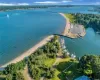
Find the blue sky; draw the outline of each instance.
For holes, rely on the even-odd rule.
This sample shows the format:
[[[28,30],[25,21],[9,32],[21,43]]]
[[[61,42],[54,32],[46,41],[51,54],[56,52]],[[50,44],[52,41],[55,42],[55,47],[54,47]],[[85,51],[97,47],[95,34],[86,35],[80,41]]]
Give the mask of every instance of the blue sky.
[[[100,0],[0,0],[0,5],[16,5],[14,4],[19,5],[23,5],[36,4],[81,4],[79,5],[83,4],[96,5],[100,5]]]

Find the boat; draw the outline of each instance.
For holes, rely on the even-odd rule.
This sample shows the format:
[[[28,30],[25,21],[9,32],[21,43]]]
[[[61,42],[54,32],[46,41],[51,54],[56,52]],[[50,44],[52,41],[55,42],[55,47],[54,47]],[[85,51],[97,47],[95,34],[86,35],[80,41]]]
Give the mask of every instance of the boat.
[[[10,17],[7,13],[7,18],[9,18]]]
[[[71,54],[71,58],[74,59],[76,58],[76,55],[75,54]]]
[[[100,32],[99,31],[95,33],[100,35]]]

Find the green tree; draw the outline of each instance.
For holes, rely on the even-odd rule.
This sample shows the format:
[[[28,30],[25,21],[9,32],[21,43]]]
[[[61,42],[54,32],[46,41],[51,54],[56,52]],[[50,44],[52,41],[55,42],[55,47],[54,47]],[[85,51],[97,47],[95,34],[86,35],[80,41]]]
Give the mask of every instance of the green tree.
[[[15,64],[11,64],[6,67],[4,73],[7,74],[12,74],[19,70],[23,70],[25,66],[25,61],[21,61]]]
[[[52,68],[48,68],[46,72],[46,77],[49,78],[49,79],[54,77],[54,71],[56,71]]]
[[[86,55],[82,57],[79,62],[79,70],[80,72],[85,74],[88,75],[94,75],[94,78],[99,79],[100,79],[100,56],[94,55]]]
[[[14,80],[25,80],[23,74],[20,72],[16,72],[15,74],[14,72],[13,79]]]
[[[6,80],[12,80],[12,76],[13,75],[9,74],[6,76]]]
[[[92,68],[94,75],[95,78],[100,79],[100,56],[93,56],[92,64]]]
[[[38,80],[40,79],[41,73],[40,69],[36,66],[32,66],[30,69],[30,73],[33,79]]]

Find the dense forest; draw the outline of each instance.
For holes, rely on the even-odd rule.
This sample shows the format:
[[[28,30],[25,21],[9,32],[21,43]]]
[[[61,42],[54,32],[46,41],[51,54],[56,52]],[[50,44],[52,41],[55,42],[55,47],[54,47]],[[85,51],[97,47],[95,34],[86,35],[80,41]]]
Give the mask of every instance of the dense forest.
[[[11,64],[6,67],[5,70],[1,71],[0,72],[1,77],[0,80],[25,80],[23,74],[22,75],[21,70],[23,70],[25,66],[26,65],[24,60],[22,61],[21,61],[15,64]],[[1,76],[4,75],[4,77]]]
[[[83,74],[87,75],[92,78],[95,79],[100,79],[100,55],[96,56],[98,55],[85,55],[80,59],[79,63],[78,67],[79,67],[78,71]]]
[[[75,24],[76,23],[81,24],[85,26],[85,28],[91,27],[92,28],[96,31],[100,31],[100,15],[98,14],[87,14],[78,13],[74,14],[70,14],[72,17],[73,15],[72,22],[73,20]]]

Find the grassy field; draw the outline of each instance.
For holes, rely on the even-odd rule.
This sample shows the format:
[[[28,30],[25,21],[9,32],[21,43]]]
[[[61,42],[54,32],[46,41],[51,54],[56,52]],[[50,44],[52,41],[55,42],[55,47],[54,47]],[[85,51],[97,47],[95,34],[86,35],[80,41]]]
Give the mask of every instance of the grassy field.
[[[67,78],[68,76],[69,80],[73,80],[73,78],[77,76],[77,75],[76,71],[77,73],[77,67],[78,61],[77,60],[73,60],[69,57],[67,58],[63,58],[59,59],[57,63],[56,62],[56,67],[54,79],[53,77],[52,80],[66,80],[66,76]],[[70,67],[70,65],[71,65],[71,66]],[[76,74],[75,74],[75,73],[76,73]]]
[[[73,80],[79,74],[77,73],[77,65],[78,63],[74,61],[69,61],[69,62],[63,62],[59,64],[59,65],[57,66],[57,69],[62,72],[62,73],[60,74],[62,76],[63,73],[63,77],[62,80],[64,80],[67,77],[69,80]],[[60,66],[61,64],[62,66]],[[63,72],[62,71],[63,71]]]

